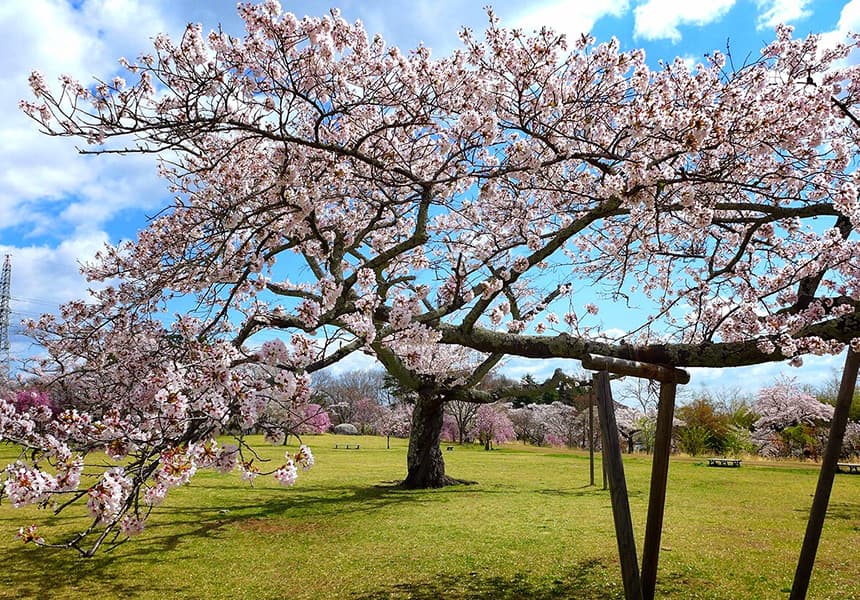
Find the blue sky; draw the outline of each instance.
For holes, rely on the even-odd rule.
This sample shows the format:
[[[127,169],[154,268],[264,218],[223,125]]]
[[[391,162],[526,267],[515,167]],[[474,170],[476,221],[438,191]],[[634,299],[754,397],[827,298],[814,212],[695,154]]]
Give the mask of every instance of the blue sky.
[[[219,26],[236,35],[243,33],[233,0],[4,0],[0,5],[0,34],[6,45],[0,59],[0,102],[5,116],[0,127],[0,255],[12,254],[12,321],[50,311],[61,302],[86,295],[86,284],[76,270],[79,261],[87,260],[103,243],[132,237],[168,198],[150,157],[83,157],[76,154],[73,142],[45,137],[17,109],[18,100],[30,97],[26,79],[32,68],[43,72],[49,82],[65,72],[85,81],[94,76],[106,78],[116,71],[119,56],[135,57],[152,46],[150,40],[159,31],[178,35],[189,21],[201,22],[207,30]],[[798,35],[819,31],[834,40],[860,28],[860,0],[564,0],[528,2],[505,0],[493,4],[504,25],[534,29],[546,24],[574,36],[589,30],[600,42],[615,35],[624,48],[643,47],[651,64],[679,56],[693,63],[714,49],[726,50],[727,41],[737,63],[758,56],[759,49],[773,38],[773,27],[781,21],[794,25]],[[372,1],[345,0],[338,5],[327,2],[282,2],[283,8],[299,15],[320,15],[337,5],[348,20],[361,19],[369,31],[381,33],[388,42],[406,49],[423,42],[439,57],[458,45],[457,32],[462,25],[481,31],[486,22],[482,1],[467,2],[450,0]],[[692,386],[756,388],[770,383],[780,371],[814,384],[842,363],[838,357],[812,358],[800,370],[773,364],[727,371],[694,369]],[[515,378],[531,371],[540,377],[558,366],[573,367],[563,362],[509,359],[506,371]],[[13,323],[13,354],[21,358],[35,351]],[[342,368],[366,364],[358,357]]]

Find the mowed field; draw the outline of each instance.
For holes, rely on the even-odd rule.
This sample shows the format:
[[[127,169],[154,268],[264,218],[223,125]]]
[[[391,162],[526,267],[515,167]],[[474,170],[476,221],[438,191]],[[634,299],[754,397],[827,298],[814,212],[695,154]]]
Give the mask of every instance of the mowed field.
[[[49,512],[0,504],[0,598],[138,598],[439,599],[490,599],[623,598],[608,491],[602,490],[598,461],[597,486],[590,488],[588,456],[584,453],[511,444],[490,452],[471,445],[444,452],[449,475],[476,483],[428,491],[405,491],[394,486],[405,473],[406,440],[392,440],[390,451],[382,437],[307,436],[318,463],[291,488],[282,488],[269,478],[258,479],[252,488],[234,475],[202,471],[189,485],[174,491],[151,517],[145,533],[93,559],[80,559],[76,553],[25,546],[14,538],[18,527],[35,522],[49,539],[83,522],[81,512],[53,517]],[[787,598],[817,478],[817,464],[747,460],[741,469],[709,468],[703,459],[678,457],[671,462],[657,598]],[[809,598],[860,599],[860,476],[838,475],[810,590]],[[644,455],[624,456],[630,497],[640,552],[648,497],[650,458]],[[278,461],[284,450],[260,442],[260,452]],[[335,442],[361,443],[361,450],[334,450]],[[12,448],[0,445],[0,460],[15,456]]]

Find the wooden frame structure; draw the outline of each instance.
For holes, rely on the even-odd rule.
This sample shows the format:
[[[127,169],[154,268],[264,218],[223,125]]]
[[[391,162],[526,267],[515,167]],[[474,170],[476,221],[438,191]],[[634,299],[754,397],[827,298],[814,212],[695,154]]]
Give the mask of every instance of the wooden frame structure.
[[[598,372],[593,376],[603,443],[603,462],[607,471],[626,600],[653,600],[654,595],[664,512],[675,400],[677,385],[689,383],[690,376],[685,370],[659,365],[591,355],[582,361],[583,368]],[[640,573],[630,512],[628,496],[609,380],[609,373],[650,379],[661,382],[648,508],[642,558],[642,568]]]
[[[593,391],[597,398],[598,416],[602,435],[603,465],[609,479],[610,495],[626,600],[654,600],[667,485],[669,460],[677,385],[689,383],[689,373],[679,368],[592,355],[582,361],[583,368],[597,372],[593,375]],[[645,378],[661,382],[646,527],[640,571],[615,416],[610,384],[609,373]],[[827,445],[822,461],[819,477],[795,574],[790,600],[805,600],[823,527],[860,366],[860,354],[849,348],[846,358]]]

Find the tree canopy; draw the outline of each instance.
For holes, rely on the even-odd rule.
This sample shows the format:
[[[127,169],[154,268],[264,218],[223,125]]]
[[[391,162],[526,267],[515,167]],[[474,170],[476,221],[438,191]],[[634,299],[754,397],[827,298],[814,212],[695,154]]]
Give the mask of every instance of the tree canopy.
[[[90,302],[76,302],[30,326],[49,353],[42,372],[80,394],[80,403],[46,428],[6,402],[0,412],[1,435],[41,452],[50,462],[75,461],[89,451],[117,447],[116,458],[136,457],[131,466],[107,469],[98,485],[110,490],[111,510],[92,509],[95,530],[109,532],[132,510],[135,530],[144,513],[136,498],[159,485],[159,472],[188,473],[224,457],[212,440],[236,420],[249,427],[259,419],[267,394],[308,402],[309,375],[359,350],[373,354],[408,389],[446,389],[452,397],[482,399],[474,385],[502,355],[583,358],[588,352],[680,366],[731,366],[840,351],[859,334],[856,161],[858,134],[852,112],[858,100],[858,67],[843,60],[860,42],[824,47],[817,36],[797,39],[783,26],[758,60],[739,66],[717,51],[692,68],[680,59],[651,70],[642,51],[621,51],[616,40],[598,44],[588,36],[569,40],[547,28],[533,33],[503,28],[491,12],[484,37],[464,29],[461,49],[437,59],[424,46],[405,53],[333,13],[299,20],[272,1],[238,7],[248,31],[240,38],[190,24],[180,40],[156,36],[152,53],[121,62],[126,76],[84,85],[65,75],[53,87],[37,72],[29,79],[36,98],[21,105],[48,135],[78,137],[90,153],[153,153],[175,199],[132,241],[106,247],[84,271],[101,286]],[[6,481],[36,481],[15,502],[45,502],[58,493],[94,497],[86,490],[47,479],[41,463],[22,460]],[[626,305],[632,323],[611,336],[599,320],[601,305]],[[194,304],[172,323],[163,313],[180,297]],[[265,364],[277,374],[264,379],[252,376],[251,362]],[[600,294],[600,303],[579,301],[586,289]],[[310,459],[306,450],[283,467]],[[473,349],[486,354],[475,366]]]

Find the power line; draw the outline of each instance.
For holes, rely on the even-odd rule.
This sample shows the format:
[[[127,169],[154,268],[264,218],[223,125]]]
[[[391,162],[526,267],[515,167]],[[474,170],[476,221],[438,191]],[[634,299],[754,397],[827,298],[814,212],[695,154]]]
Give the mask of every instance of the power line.
[[[11,300],[19,303],[28,304],[35,304],[47,306],[58,307],[61,302],[53,302],[42,299],[32,298],[17,296],[10,296]]]

